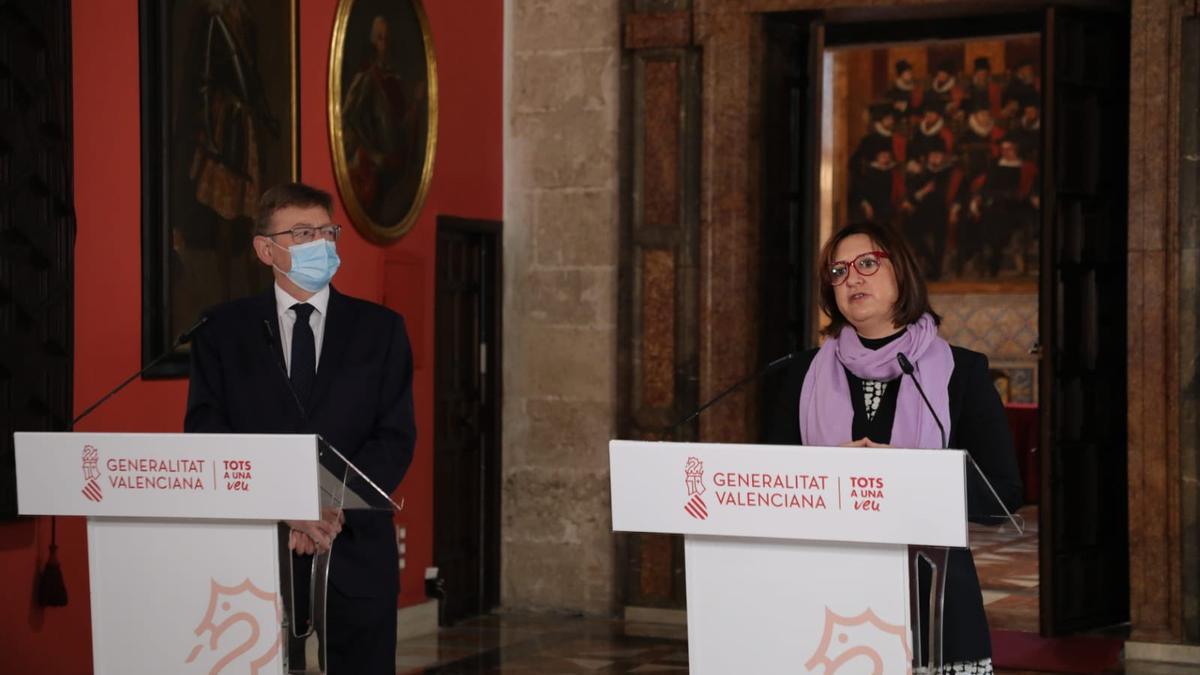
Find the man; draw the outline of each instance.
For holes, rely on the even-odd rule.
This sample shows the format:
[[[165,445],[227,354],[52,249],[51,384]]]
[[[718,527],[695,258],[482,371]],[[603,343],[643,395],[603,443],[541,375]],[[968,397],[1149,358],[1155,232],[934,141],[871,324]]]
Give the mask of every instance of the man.
[[[1018,101],[1020,115],[1006,132],[1005,137],[1014,141],[1021,158],[1037,164],[1040,160],[1041,133],[1040,104],[1040,99],[1035,95],[1025,97]]]
[[[371,24],[369,38],[371,58],[349,83],[343,106],[345,149],[353,191],[369,216],[380,226],[391,226],[404,220],[419,188],[423,153],[421,136],[424,123],[422,113],[427,99],[424,81],[405,81],[394,59],[389,24],[385,17],[376,15]]]
[[[944,117],[957,119],[965,93],[959,85],[955,75],[956,69],[955,64],[949,61],[942,61],[936,68],[934,76],[929,88],[924,94],[923,99],[927,105],[937,105]]]
[[[851,206],[856,209],[857,218],[875,222],[881,224],[893,224],[896,207],[903,196],[903,177],[885,139],[874,141],[873,158],[851,185]]]
[[[921,105],[923,92],[915,86],[914,70],[912,66],[907,60],[901,59],[895,65],[896,76],[891,87],[887,91],[885,96],[892,103],[897,119],[904,120],[916,113],[916,109]]]
[[[977,57],[974,62],[974,71],[966,95],[966,99],[974,110],[987,109],[993,118],[997,118],[1001,115],[1002,105],[1002,90],[1000,85],[992,81],[990,60],[986,57]]]
[[[1036,100],[1040,98],[1040,82],[1037,77],[1032,62],[1028,61],[1022,61],[1017,64],[1012,77],[1004,89],[1003,97],[1005,101],[1014,100],[1019,101]]]
[[[938,139],[931,142],[924,153],[920,170],[906,172],[906,197],[900,209],[905,213],[904,232],[921,262],[927,279],[934,282],[941,278],[943,259],[948,241],[955,232],[962,206],[959,196],[963,176],[961,170],[955,167],[946,145]]]
[[[1037,180],[1038,174],[1036,165],[1023,159],[1015,142],[1006,138],[1000,142],[1000,157],[974,183],[969,208],[970,219],[978,225],[979,235],[971,252],[985,254],[980,270],[990,277],[998,277],[1006,249],[1014,245],[1013,267],[1016,274],[1025,274],[1030,265],[1026,259],[1037,248],[1035,231],[1040,200]]]
[[[275,287],[263,294],[226,303],[209,311],[207,325],[195,335],[185,431],[217,433],[319,433],[386,492],[395,491],[411,462],[415,438],[412,393],[412,356],[403,318],[386,308],[339,293],[328,284],[339,264],[335,243],[341,228],[331,223],[332,200],[329,194],[297,182],[273,187],[259,199],[253,249],[258,261],[272,268]],[[394,673],[398,576],[398,556],[390,513],[354,511],[322,522],[289,522],[298,593],[306,588],[311,554],[332,547],[325,644],[331,674]],[[299,615],[306,616],[307,597],[298,598]]]
[[[966,100],[967,123],[957,141],[956,146],[961,154],[962,164],[968,181],[973,181],[985,172],[993,160],[999,156],[999,143],[1005,132],[996,123],[987,106],[975,108],[972,102]]]
[[[909,164],[916,164],[915,169],[919,169],[929,151],[935,149],[939,149],[944,153],[953,153],[955,140],[954,135],[945,122],[941,106],[936,102],[928,101],[920,109],[921,120],[915,127],[908,142],[909,156]]]
[[[907,155],[907,138],[896,132],[897,116],[890,103],[877,103],[870,106],[869,111],[871,124],[850,158],[850,171],[853,176],[862,175],[869,164],[877,160],[880,149],[887,148],[894,161],[903,163]]]

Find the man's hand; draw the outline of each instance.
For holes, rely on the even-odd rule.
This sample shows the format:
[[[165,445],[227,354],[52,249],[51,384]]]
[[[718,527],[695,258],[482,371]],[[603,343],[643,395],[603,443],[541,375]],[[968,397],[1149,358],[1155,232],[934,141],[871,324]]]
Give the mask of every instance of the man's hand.
[[[285,521],[292,530],[288,547],[304,555],[311,548],[313,553],[322,553],[329,550],[332,545],[334,539],[341,530],[344,519],[342,511],[333,509],[325,509],[322,514],[322,519],[315,521]]]
[[[315,555],[317,552],[317,547],[314,541],[305,534],[297,530],[291,530],[289,536],[289,550],[301,555]]]

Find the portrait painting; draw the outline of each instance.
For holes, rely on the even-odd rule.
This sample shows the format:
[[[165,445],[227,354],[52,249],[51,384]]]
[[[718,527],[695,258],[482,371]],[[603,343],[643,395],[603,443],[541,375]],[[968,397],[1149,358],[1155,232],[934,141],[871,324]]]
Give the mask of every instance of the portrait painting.
[[[329,102],[331,145],[338,188],[354,226],[365,237],[381,244],[398,239],[411,227],[425,199],[431,176],[436,144],[437,120],[437,86],[436,63],[427,20],[420,0],[340,0],[335,24],[329,74]]]
[[[172,347],[175,337],[193,325],[205,308],[270,287],[271,271],[257,261],[251,247],[257,202],[265,188],[298,178],[297,47],[297,0],[144,0],[140,6],[142,100],[143,362],[148,362]],[[186,374],[187,357],[185,345],[147,376],[180,376]]]
[[[1036,289],[1039,265],[1041,153],[1041,43],[1036,34],[977,39],[830,48],[826,72],[825,133],[822,140],[822,219],[830,232],[851,221],[870,220],[897,228],[912,245],[933,292],[1022,292]]]

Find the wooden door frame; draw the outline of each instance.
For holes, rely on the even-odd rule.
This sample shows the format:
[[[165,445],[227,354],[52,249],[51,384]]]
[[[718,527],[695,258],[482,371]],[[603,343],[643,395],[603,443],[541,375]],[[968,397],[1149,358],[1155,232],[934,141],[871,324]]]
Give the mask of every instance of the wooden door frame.
[[[761,165],[759,149],[753,141],[762,118],[758,94],[762,89],[761,74],[753,59],[764,49],[763,13],[786,11],[822,10],[827,39],[836,26],[851,23],[878,25],[919,14],[921,18],[966,18],[985,14],[1011,16],[1028,15],[1040,20],[1044,3],[1019,0],[998,7],[977,3],[925,2],[921,0],[899,0],[891,7],[854,7],[855,2],[785,0],[697,0],[694,19],[696,39],[704,54],[721,53],[720,59],[704,59],[701,157],[723,159],[701,165],[701,296],[705,298],[753,297],[740,270],[756,268],[758,215],[763,207],[759,193],[747,184]],[[714,302],[702,305],[700,379],[700,400],[751,370],[763,355],[754,354],[752,337],[759,329],[759,317],[751,303],[727,304]],[[750,395],[728,403],[701,422],[701,439],[710,441],[738,441],[756,427],[756,405]],[[1071,2],[1077,6],[1110,8],[1117,2]]]
[[[1184,632],[1183,605],[1198,602],[1181,588],[1184,537],[1181,516],[1179,414],[1179,349],[1180,227],[1177,216],[1178,173],[1177,140],[1181,21],[1192,11],[1182,3],[1153,0],[1071,2],[1080,7],[1132,6],[1130,72],[1138,74],[1130,94],[1127,319],[1129,345],[1127,398],[1131,575],[1131,616],[1133,639],[1172,642],[1200,639]],[[757,365],[758,307],[744,299],[756,297],[761,157],[758,141],[763,43],[762,13],[818,10],[839,21],[872,16],[886,19],[899,11],[934,14],[978,12],[996,3],[979,1],[894,0],[890,7],[868,6],[866,0],[678,0],[634,3],[626,18],[626,48],[647,33],[633,30],[629,14],[641,14],[660,34],[701,53],[698,222],[693,225],[699,239],[699,323],[696,328],[698,399],[704,401]],[[709,441],[742,441],[756,428],[757,405],[750,394],[729,399],[702,418],[698,439]],[[1045,3],[1016,0],[1005,7],[1041,10]],[[630,210],[635,191],[626,186],[623,208]],[[622,284],[631,272],[627,259],[622,261]]]
[[[1055,465],[1065,465],[1066,450],[1062,448],[1073,443],[1058,443],[1061,430],[1056,428],[1068,412],[1066,403],[1055,409],[1057,402],[1067,400],[1056,389],[1066,377],[1060,373],[1078,368],[1068,356],[1056,348],[1061,316],[1070,309],[1061,307],[1064,283],[1056,268],[1049,268],[1063,239],[1064,226],[1060,221],[1060,196],[1069,194],[1056,176],[1060,163],[1058,124],[1059,85],[1067,92],[1080,87],[1057,77],[1059,66],[1057,62],[1060,19],[1079,21],[1069,13],[1071,9],[1051,4],[1044,9],[1042,91],[1042,154],[1043,160],[1040,246],[1042,271],[1039,282],[1039,340],[1042,347],[1039,366],[1040,433],[1039,448],[1051,450],[1040,452],[1041,493],[1039,500],[1039,570],[1052,569],[1055,555],[1063,551],[1053,549],[1050,539],[1055,531],[1054,522],[1062,523],[1064,518],[1055,513],[1058,502],[1054,493],[1066,494],[1066,486],[1056,486]],[[1039,598],[1042,635],[1053,636],[1089,629],[1091,625],[1075,626],[1070,618],[1059,615],[1054,599],[1056,579],[1041,573]],[[1123,21],[1127,27],[1131,17],[1126,9],[1107,10],[1107,19]],[[1126,240],[1122,249],[1127,260],[1132,227],[1128,214],[1129,195],[1126,195]],[[1134,554],[1133,521],[1128,518],[1126,550],[1131,559]],[[1132,455],[1130,429],[1126,426],[1125,460],[1127,473]],[[1127,613],[1116,613],[1108,619],[1111,625],[1119,625],[1128,618]],[[1125,308],[1127,316],[1132,310],[1128,279],[1125,285]],[[1130,144],[1128,106],[1124,120],[1126,135],[1122,140]],[[1125,375],[1127,393],[1133,388],[1128,362]],[[1131,596],[1133,589],[1132,569],[1127,569]],[[1126,325],[1125,346],[1131,346],[1129,331]],[[1126,493],[1126,509],[1131,508],[1130,496]],[[1072,472],[1068,468],[1058,470],[1064,475]],[[1068,576],[1061,573],[1053,576],[1060,580]],[[1088,12],[1094,21],[1100,13]],[[1131,103],[1126,92],[1126,106]]]
[[[1185,567],[1187,546],[1195,552],[1200,535],[1183,523],[1183,447],[1180,440],[1181,358],[1193,359],[1195,354],[1180,351],[1182,232],[1179,209],[1180,154],[1179,133],[1181,111],[1180,82],[1182,75],[1182,23],[1193,11],[1192,3],[1133,0],[1133,15],[1140,21],[1132,26],[1129,65],[1131,75],[1130,106],[1128,261],[1127,293],[1128,313],[1128,436],[1129,515],[1132,641],[1200,643],[1196,606],[1200,601],[1194,583],[1184,588],[1183,577],[1197,572]],[[1194,459],[1196,447],[1185,448]],[[1195,312],[1194,306],[1181,311]]]
[[[494,411],[487,430],[492,434],[494,465],[490,467],[485,466],[484,497],[484,516],[480,521],[481,535],[484,541],[481,552],[481,604],[488,609],[499,606],[501,570],[502,446],[502,404],[503,384],[502,380],[503,276],[503,221],[438,214],[436,220],[435,247],[437,233],[452,232],[485,235],[493,240],[493,261],[482,273],[491,275],[493,288],[490,299],[492,306],[492,320],[487,327],[490,332],[485,362],[488,386],[487,391]],[[437,401],[437,368],[439,351],[435,349],[433,399]],[[436,285],[439,276],[435,268],[435,299],[437,295]],[[437,344],[437,322],[435,321],[435,344]],[[435,445],[434,458],[436,462],[437,450]],[[438,436],[434,431],[434,444]],[[435,503],[437,486],[435,478]]]

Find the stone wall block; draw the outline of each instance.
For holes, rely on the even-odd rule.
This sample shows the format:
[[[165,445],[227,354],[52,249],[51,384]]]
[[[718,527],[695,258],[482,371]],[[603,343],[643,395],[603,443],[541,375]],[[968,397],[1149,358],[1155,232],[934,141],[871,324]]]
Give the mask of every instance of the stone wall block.
[[[614,265],[617,257],[619,227],[617,209],[617,193],[612,190],[556,190],[539,193],[535,206],[535,231],[536,263],[540,265],[571,266]]]
[[[519,358],[528,366],[519,381],[528,388],[518,389],[530,397],[559,398],[600,402],[610,406],[615,393],[615,373],[612,361],[615,350],[615,329],[599,329],[551,326],[525,320],[524,352]]]
[[[618,0],[505,0],[512,3],[512,48],[515,53],[550,50],[567,50],[605,47],[615,49],[620,46],[620,21]]]
[[[615,116],[611,111],[571,111],[565,112],[513,114],[512,135],[517,142],[525,143],[526,165],[522,170],[528,180],[528,188],[614,188],[616,181],[617,148],[614,138],[604,132]]]
[[[561,561],[578,559],[581,548],[577,545],[544,542],[536,543],[522,543],[506,544],[502,561],[504,568],[520,570],[520,574],[505,575],[501,585],[501,605],[528,610],[573,610],[595,615],[606,615],[612,613],[613,571],[611,564],[605,569],[598,566],[574,565],[565,568]]]
[[[515,56],[513,67],[513,111],[518,113],[566,110],[598,110],[618,106],[616,80],[618,55],[608,50],[597,51],[535,52]]]
[[[535,269],[525,273],[522,286],[527,290],[520,298],[521,314],[532,322],[556,325],[571,325],[581,327],[610,328],[615,325],[615,300],[611,291],[615,282],[615,270],[597,269]]]
[[[507,530],[506,539],[515,542],[556,542],[578,544],[599,532],[611,530],[607,472],[602,471],[582,472],[572,468],[561,467],[553,470],[519,469],[506,471],[503,481],[505,495],[502,518],[505,525],[521,524],[521,530]],[[560,561],[564,564],[575,564],[573,559]]]
[[[526,468],[547,469],[571,467],[587,471],[606,471],[608,464],[607,446],[614,433],[614,419],[609,405],[592,402],[551,399],[529,399],[524,401],[524,434],[507,444],[508,452],[505,458],[505,466],[513,470]]]

